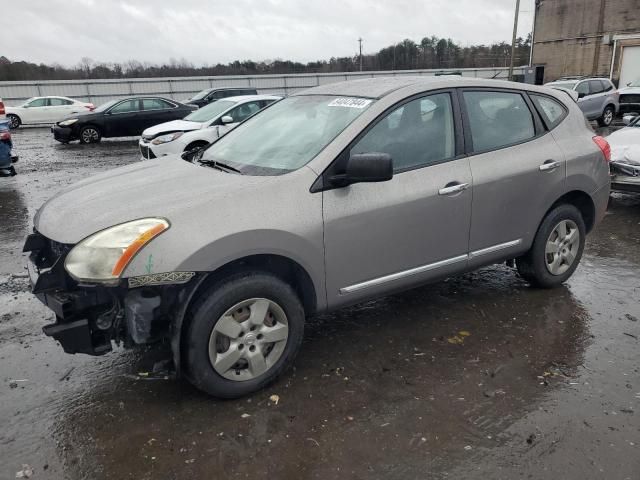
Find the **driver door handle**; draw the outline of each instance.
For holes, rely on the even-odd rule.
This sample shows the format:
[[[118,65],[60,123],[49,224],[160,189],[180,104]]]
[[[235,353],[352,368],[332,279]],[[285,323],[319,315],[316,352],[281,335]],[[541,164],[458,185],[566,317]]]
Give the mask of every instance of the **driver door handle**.
[[[469,183],[450,183],[445,186],[438,191],[438,195],[452,195],[461,192],[465,190],[469,187]]]
[[[553,170],[559,167],[560,166],[560,162],[555,161],[551,160],[546,160],[543,164],[539,166],[539,170],[542,171],[548,171]]]

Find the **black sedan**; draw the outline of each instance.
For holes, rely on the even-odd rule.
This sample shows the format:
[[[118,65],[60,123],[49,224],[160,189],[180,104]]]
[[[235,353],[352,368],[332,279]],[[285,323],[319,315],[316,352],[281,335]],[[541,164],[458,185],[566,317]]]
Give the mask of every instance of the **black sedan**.
[[[173,120],[181,119],[197,108],[161,97],[137,97],[110,101],[98,107],[94,111],[70,116],[56,123],[51,129],[55,139],[60,142],[67,143],[73,140],[78,140],[82,143],[97,143],[104,137],[139,136],[147,127]]]

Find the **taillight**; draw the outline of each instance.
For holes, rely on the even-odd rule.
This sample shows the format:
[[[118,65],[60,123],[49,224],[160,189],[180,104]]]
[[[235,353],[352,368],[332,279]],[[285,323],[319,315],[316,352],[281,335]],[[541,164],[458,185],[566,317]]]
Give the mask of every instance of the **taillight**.
[[[0,115],[4,115],[5,113],[5,107],[3,102],[1,100],[0,103]]]
[[[606,161],[609,162],[611,161],[611,148],[609,144],[606,139],[601,136],[594,136],[593,139],[594,143],[599,147],[602,152],[604,156]]]
[[[9,132],[3,132],[1,133],[0,134],[0,141],[7,141],[11,140],[11,136]]]

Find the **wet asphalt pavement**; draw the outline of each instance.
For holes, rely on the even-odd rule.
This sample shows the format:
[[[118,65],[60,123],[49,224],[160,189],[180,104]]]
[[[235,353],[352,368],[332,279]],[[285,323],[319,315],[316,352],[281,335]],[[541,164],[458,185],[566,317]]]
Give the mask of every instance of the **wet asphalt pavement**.
[[[223,401],[208,398],[183,381],[136,379],[136,373],[150,370],[158,355],[154,351],[116,351],[101,358],[68,355],[40,329],[52,316],[29,292],[21,249],[36,209],[60,188],[94,173],[138,161],[135,140],[108,140],[97,146],[57,145],[46,128],[26,128],[14,133],[19,176],[0,181],[0,479],[14,479],[24,463],[30,465],[35,479],[183,479],[187,478],[356,479],[480,478],[497,479],[640,479],[640,196],[613,195],[605,221],[589,236],[581,265],[565,287],[550,291],[531,289],[507,266],[494,266],[463,276],[309,320],[303,348],[292,371],[266,390],[241,400]]]

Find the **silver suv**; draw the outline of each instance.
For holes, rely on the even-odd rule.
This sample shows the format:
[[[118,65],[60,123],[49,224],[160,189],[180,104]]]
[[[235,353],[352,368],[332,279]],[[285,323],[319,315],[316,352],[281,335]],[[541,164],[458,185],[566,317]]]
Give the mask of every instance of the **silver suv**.
[[[577,101],[580,108],[588,120],[597,120],[600,127],[609,126],[619,111],[619,99],[620,95],[615,86],[608,78],[575,78],[569,77],[545,84],[546,86],[554,88],[560,88],[577,92],[578,99]]]
[[[35,214],[35,231],[26,241],[33,292],[56,313],[56,321],[43,329],[70,353],[102,354],[111,350],[113,340],[130,346],[165,340],[172,344],[175,367],[200,389],[219,397],[237,397],[264,387],[291,364],[302,342],[305,317],[512,259],[523,278],[536,287],[556,287],[569,278],[579,264],[587,235],[604,215],[609,193],[608,143],[589,130],[577,105],[558,90],[506,82],[446,77],[406,77],[360,80],[321,86],[274,103],[199,153],[190,163],[178,157],[137,163],[86,179],[53,197]]]

